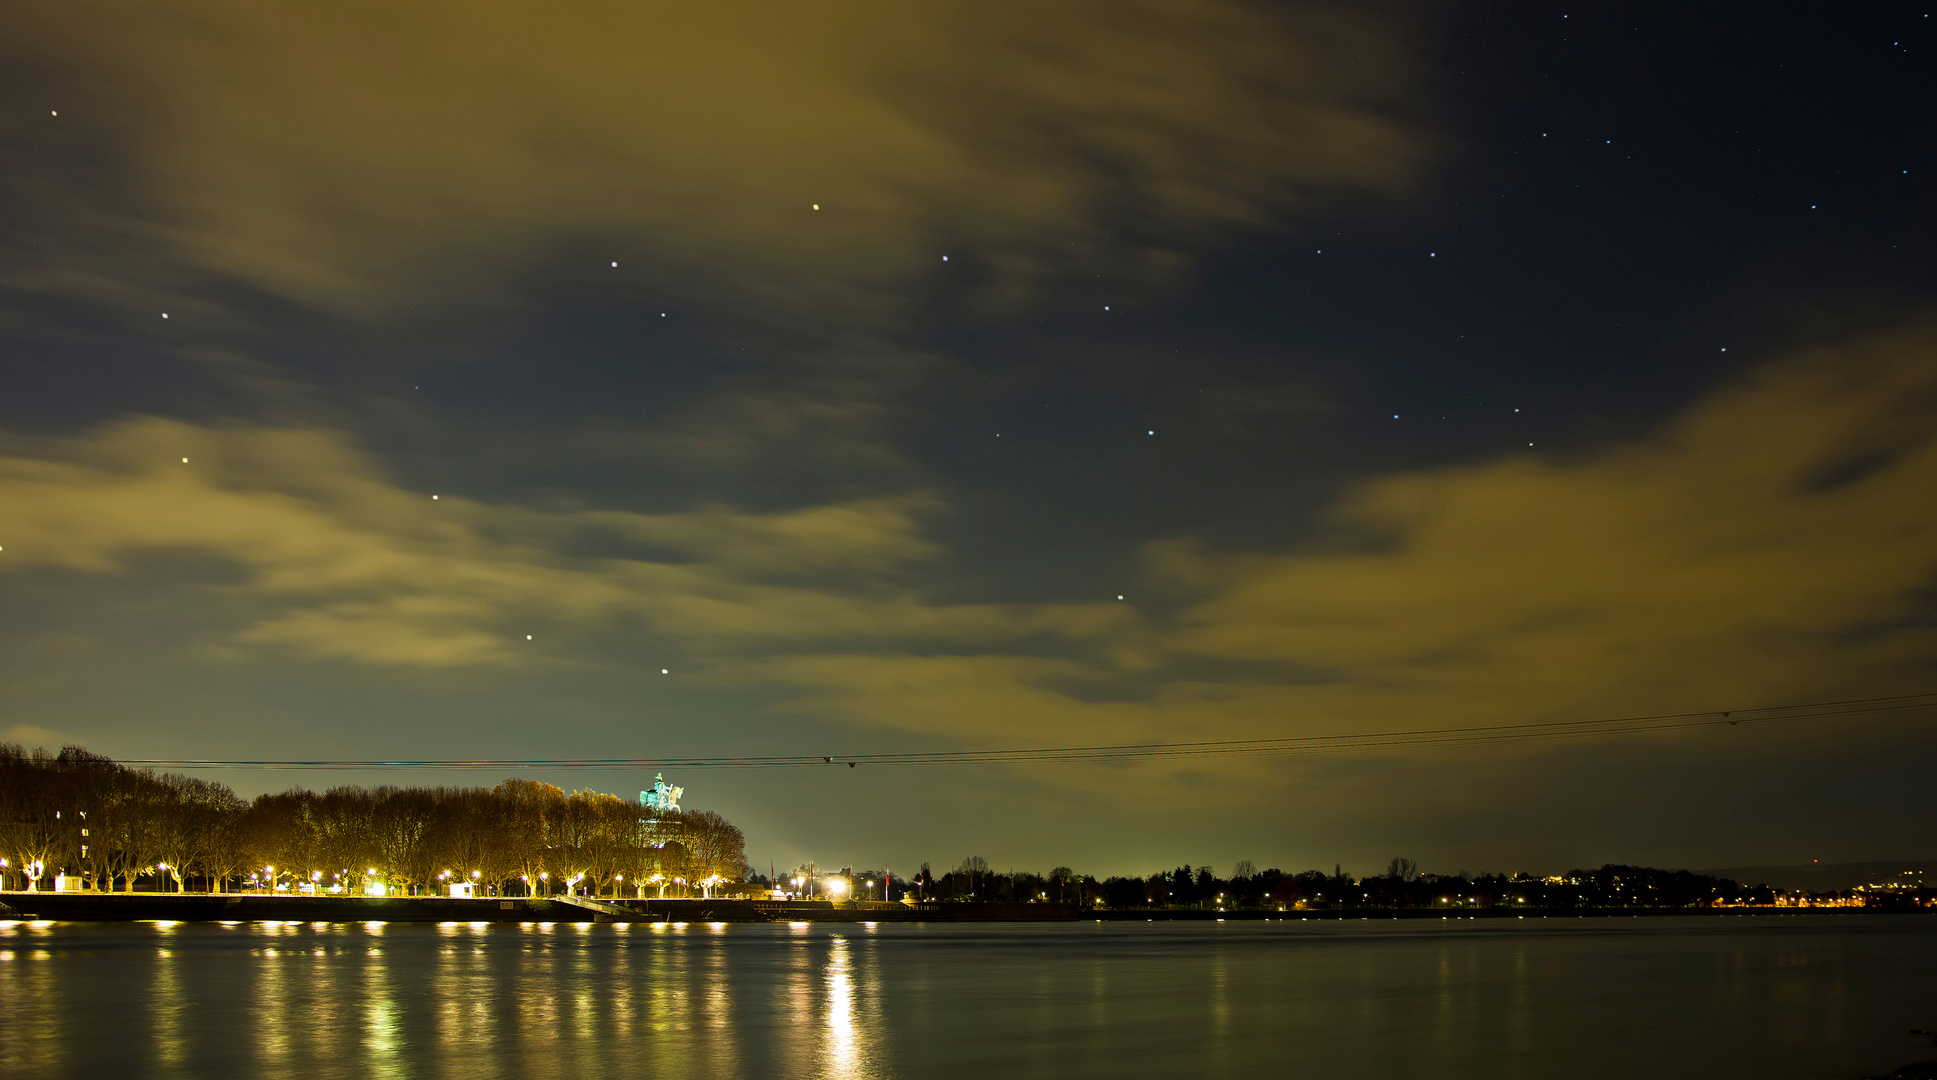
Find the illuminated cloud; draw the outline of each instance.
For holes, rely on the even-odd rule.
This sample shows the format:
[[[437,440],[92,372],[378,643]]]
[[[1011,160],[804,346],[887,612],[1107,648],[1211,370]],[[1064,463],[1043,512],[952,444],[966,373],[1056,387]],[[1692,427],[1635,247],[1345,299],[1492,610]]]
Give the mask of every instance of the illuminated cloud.
[[[1069,611],[926,605],[897,575],[937,552],[919,533],[919,516],[937,510],[935,498],[918,493],[760,515],[713,506],[669,515],[495,507],[459,497],[404,491],[338,433],[309,429],[209,428],[153,419],[119,424],[79,439],[37,444],[37,454],[0,458],[0,501],[9,506],[5,567],[48,566],[93,573],[126,572],[138,555],[188,551],[216,557],[247,571],[240,585],[209,587],[266,613],[236,635],[239,642],[385,665],[518,665],[536,662],[517,628],[536,618],[592,629],[619,619],[636,620],[703,650],[811,640],[986,642],[1037,633],[1080,632],[1124,618],[1105,605]],[[574,540],[588,539],[603,547],[650,547],[652,555],[573,557],[565,553]]]
[[[478,298],[535,258],[572,258],[756,322],[869,323],[894,313],[912,276],[935,268],[945,248],[995,270],[1002,294],[1051,264],[1127,243],[1110,221],[1127,213],[1146,225],[1135,273],[1163,270],[1166,232],[1266,220],[1340,193],[1400,191],[1427,157],[1425,139],[1398,117],[1407,95],[1404,50],[1386,27],[1339,9],[1196,0],[1043,5],[953,2],[904,6],[741,3],[695,7],[608,3],[555,7],[439,1],[402,5],[200,3],[192,17],[178,6],[99,0],[35,6],[16,17],[22,38],[89,70],[89,102],[72,118],[97,140],[123,138],[136,190],[111,194],[55,176],[15,180],[74,237],[83,223],[184,253],[208,273],[343,311],[386,313],[428,298]],[[106,268],[91,251],[45,252],[44,283],[110,295],[100,276],[151,271],[133,258]]]
[[[1937,331],[1929,325],[1797,353],[1713,394],[1646,437],[1568,460],[1515,451],[1490,460],[1371,479],[1343,498],[1320,542],[1281,552],[1218,552],[1184,539],[1150,546],[1146,560],[1149,591],[1182,599],[1174,620],[1120,625],[1056,659],[965,650],[960,655],[791,657],[766,663],[767,675],[801,686],[827,717],[1015,745],[1325,734],[1718,708],[1926,689],[1934,633],[1929,590],[1937,577]],[[1256,766],[1198,762],[1193,769],[1254,770]]]
[[[1520,452],[1482,463],[1380,478],[1357,489],[1333,514],[1334,548],[1284,555],[1216,556],[1170,546],[1151,553],[1153,576],[1198,585],[1205,597],[1181,618],[1174,644],[1188,654],[1299,664],[1355,686],[1467,702],[1597,710],[1634,705],[1779,699],[1904,677],[1930,644],[1927,589],[1937,574],[1937,501],[1937,378],[1933,329],[1928,325],[1836,346],[1804,350],[1698,402],[1651,437],[1567,461]]]
[[[246,569],[240,583],[208,587],[252,613],[230,644],[392,666],[525,665],[558,661],[521,638],[533,618],[589,633],[632,622],[677,642],[697,659],[696,678],[787,688],[793,706],[842,725],[909,730],[975,744],[1147,741],[1309,734],[1721,707],[1873,692],[1912,684],[1933,645],[1926,592],[1937,573],[1934,331],[1925,326],[1798,353],[1708,397],[1649,436],[1567,460],[1524,454],[1369,480],[1336,507],[1327,539],[1286,552],[1217,552],[1182,539],[1147,549],[1148,586],[1179,599],[1165,617],[1120,604],[949,604],[933,598],[948,561],[923,524],[947,508],[934,494],[913,493],[758,515],[718,505],[665,515],[505,506],[404,490],[339,434],[317,430],[200,427],[152,419],[0,458],[0,502],[9,507],[4,566],[123,573],[141,553],[196,550]]]

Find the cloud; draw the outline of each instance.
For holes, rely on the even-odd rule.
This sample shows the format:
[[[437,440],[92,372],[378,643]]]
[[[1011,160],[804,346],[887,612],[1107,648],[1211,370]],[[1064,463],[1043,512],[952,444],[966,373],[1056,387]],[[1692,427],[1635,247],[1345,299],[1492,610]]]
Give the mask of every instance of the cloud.
[[[1937,374],[1929,324],[1839,345],[1805,350],[1701,401],[1652,437],[1569,460],[1518,452],[1489,462],[1379,478],[1352,493],[1330,516],[1343,550],[1251,555],[1198,555],[1178,546],[1152,551],[1151,572],[1158,578],[1210,584],[1179,623],[1175,646],[1186,653],[1251,660],[1287,660],[1332,672],[1349,685],[1458,700],[1591,710],[1622,702],[1718,704],[1892,681],[1909,675],[1930,644],[1928,589],[1937,581],[1937,505],[1926,494],[1937,489]]]
[[[124,139],[135,193],[111,193],[61,173],[22,173],[20,196],[66,212],[63,238],[82,220],[178,252],[205,272],[337,310],[376,314],[430,299],[487,295],[536,255],[566,253],[702,303],[724,287],[737,319],[869,326],[901,304],[904,286],[950,251],[976,259],[1012,288],[1055,263],[1126,243],[1116,217],[1135,217],[1158,248],[1167,234],[1266,219],[1342,193],[1401,191],[1428,155],[1425,137],[1397,117],[1408,92],[1404,49],[1388,28],[1343,8],[1298,4],[1267,9],[1228,0],[880,5],[743,2],[705,7],[596,3],[561,11],[533,3],[257,4],[209,0],[191,6],[99,0],[18,9],[13,37],[89,70],[85,96],[62,116],[94,141]],[[115,271],[82,250],[51,256],[41,271],[57,284]]]
[[[1094,611],[928,605],[899,576],[938,553],[920,534],[919,519],[940,509],[934,496],[918,492],[758,515],[716,505],[665,515],[492,506],[452,495],[404,491],[341,433],[317,429],[207,427],[149,418],[117,424],[77,439],[43,441],[0,461],[0,502],[9,507],[1,564],[10,569],[41,566],[93,573],[128,573],[139,556],[176,551],[213,556],[246,571],[241,583],[208,587],[263,613],[235,636],[243,644],[284,646],[306,654],[388,665],[518,665],[533,662],[522,635],[534,621],[592,629],[629,619],[706,651],[812,640],[977,642],[1073,631],[1121,617],[1101,604]],[[634,546],[633,554],[572,556],[575,541],[603,550]]]
[[[1937,423],[1937,327],[1927,324],[1797,352],[1711,394],[1649,435],[1570,458],[1519,451],[1467,464],[1373,478],[1342,498],[1318,540],[1282,550],[1218,551],[1184,536],[1145,548],[1146,584],[1170,605],[943,603],[951,559],[928,528],[949,507],[921,491],[757,514],[721,504],[666,514],[501,505],[404,489],[340,432],[134,420],[70,440],[20,441],[0,462],[0,505],[7,507],[0,567],[115,575],[171,550],[213,555],[243,572],[204,589],[237,612],[228,647],[397,668],[524,667],[562,662],[522,637],[535,622],[578,636],[643,627],[689,654],[695,679],[780,689],[784,707],[841,725],[991,746],[1167,741],[1340,733],[1733,707],[1928,689],[1937,622],[1930,597],[1937,578]],[[1284,781],[1282,762],[1194,761],[1203,775]],[[1123,774],[1061,767],[1058,782],[1122,792]],[[1163,762],[1137,767],[1146,781],[1168,774]],[[1530,745],[1496,752],[1510,757],[1548,752]]]
[[[1177,598],[1173,615],[1117,624],[1052,658],[964,649],[953,655],[783,657],[764,662],[766,676],[801,687],[819,712],[845,721],[1013,745],[1331,734],[1735,707],[1929,690],[1937,638],[1937,422],[1937,328],[1929,324],[1797,352],[1713,393],[1650,435],[1570,459],[1520,451],[1469,464],[1377,477],[1345,495],[1318,542],[1280,551],[1217,551],[1184,537],[1145,549],[1147,593]],[[1225,775],[1263,775],[1278,765],[1224,762]]]
[[[1054,5],[954,0],[889,8],[846,1],[809,6],[750,0],[701,7],[599,2],[558,9],[528,2],[369,4],[31,0],[0,15],[0,64],[61,101],[60,117],[0,116],[0,199],[21,209],[0,232],[0,289],[35,298],[0,318],[46,319],[50,292],[118,310],[210,375],[286,407],[291,389],[227,359],[238,337],[442,319],[455,339],[482,325],[501,333],[582,302],[670,313],[669,334],[639,345],[650,364],[677,350],[686,381],[653,400],[654,427],[604,442],[675,466],[796,478],[861,473],[886,489],[919,483],[925,472],[894,445],[907,395],[952,368],[924,349],[941,313],[1015,313],[1051,279],[1127,282],[1172,275],[1238,227],[1307,221],[1340,199],[1402,198],[1432,155],[1431,140],[1413,120],[1407,44],[1393,25],[1346,6],[1210,0],[1084,0]],[[485,347],[429,350],[438,366],[491,353]]]

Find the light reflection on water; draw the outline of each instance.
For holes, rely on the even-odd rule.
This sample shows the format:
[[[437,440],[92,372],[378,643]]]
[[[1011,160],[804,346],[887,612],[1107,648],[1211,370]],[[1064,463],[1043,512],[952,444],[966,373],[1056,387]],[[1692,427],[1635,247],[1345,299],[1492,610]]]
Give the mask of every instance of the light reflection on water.
[[[1937,1054],[1905,1029],[1937,1027],[1937,919],[1861,915],[1699,919],[1007,925],[803,924],[73,924],[0,922],[0,1076],[520,1077],[770,1077],[881,1080],[903,1076],[1242,1076],[1311,1072],[1368,1077],[1857,1077]]]
[[[155,929],[158,947],[153,991],[146,999],[151,1010],[155,1059],[166,1069],[179,1070],[186,1064],[187,1044],[186,1037],[187,1015],[190,1006],[185,993],[181,969],[183,962],[172,947],[175,930],[183,924],[176,922],[157,922],[151,924]]]

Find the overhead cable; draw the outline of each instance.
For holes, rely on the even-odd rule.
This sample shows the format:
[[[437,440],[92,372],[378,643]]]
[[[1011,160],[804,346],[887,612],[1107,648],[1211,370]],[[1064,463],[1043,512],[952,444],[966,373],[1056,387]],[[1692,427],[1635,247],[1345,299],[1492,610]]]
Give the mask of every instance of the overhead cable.
[[[170,769],[343,770],[521,770],[538,769],[611,770],[725,768],[795,768],[841,766],[1017,764],[1211,756],[1316,755],[1487,743],[1585,738],[1687,729],[1861,717],[1937,708],[1937,693],[1918,694],[1726,710],[1376,732],[1252,739],[976,750],[949,750],[888,753],[552,759],[283,760],[122,759],[122,764]]]

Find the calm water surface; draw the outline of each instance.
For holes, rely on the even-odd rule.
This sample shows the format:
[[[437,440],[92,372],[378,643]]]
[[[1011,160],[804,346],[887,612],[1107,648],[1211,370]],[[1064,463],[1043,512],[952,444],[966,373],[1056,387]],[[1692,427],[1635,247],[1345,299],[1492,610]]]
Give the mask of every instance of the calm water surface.
[[[1357,1077],[1863,1077],[1937,1054],[1906,1028],[1937,1028],[1937,920],[1914,916],[1790,916],[1684,919],[992,925],[174,924],[0,923],[0,1076],[537,1077],[1265,1076],[1311,1072]]]

